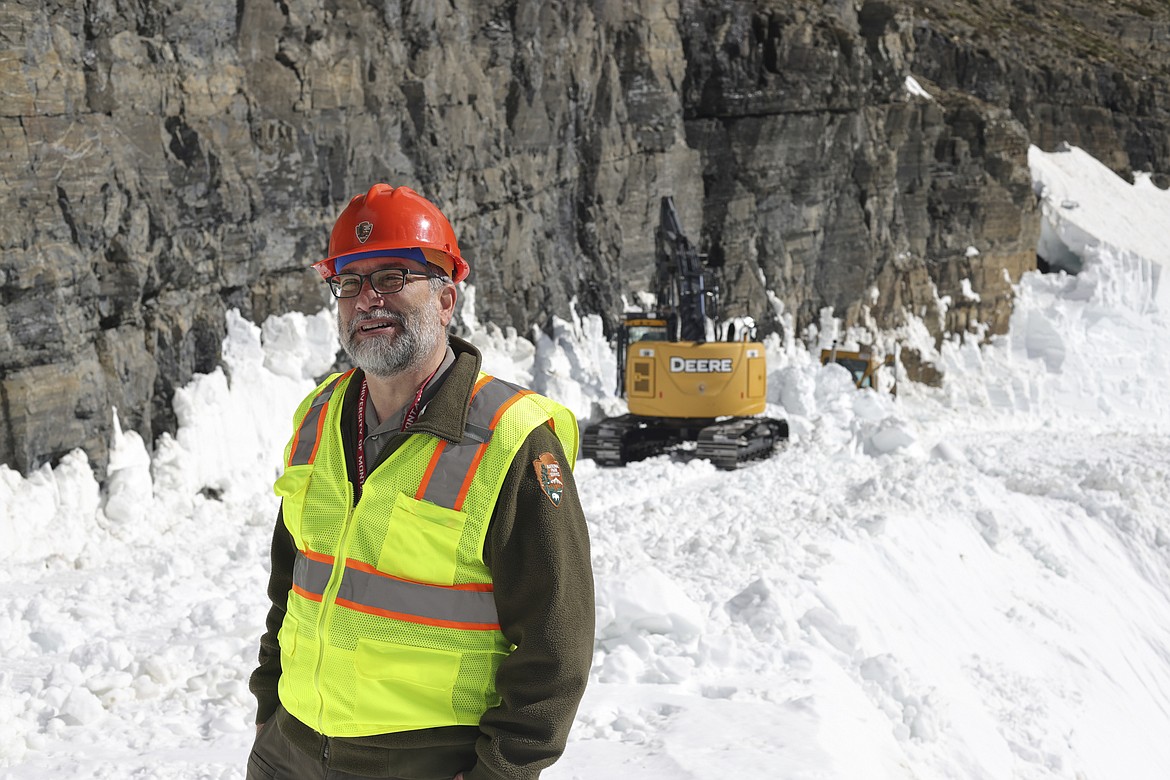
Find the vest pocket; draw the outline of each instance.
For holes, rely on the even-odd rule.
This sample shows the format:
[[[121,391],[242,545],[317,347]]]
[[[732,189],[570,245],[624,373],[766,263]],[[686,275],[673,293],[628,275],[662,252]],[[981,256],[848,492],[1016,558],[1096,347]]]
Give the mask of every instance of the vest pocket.
[[[299,718],[309,717],[309,711],[302,701],[306,676],[306,670],[298,667],[295,656],[299,626],[297,619],[287,612],[277,636],[280,649],[280,659],[282,671],[278,681],[278,694],[281,702],[287,710]],[[276,728],[275,719],[271,719],[267,728]]]
[[[452,703],[452,694],[460,667],[461,655],[455,652],[359,638],[355,651],[354,662],[357,675],[367,682],[357,690],[359,721],[410,728],[454,724],[456,719]]]
[[[304,550],[305,546],[301,531],[301,520],[310,480],[314,466],[311,464],[288,466],[284,472],[275,482],[273,488],[274,493],[282,498],[282,509],[284,521],[299,548]]]
[[[417,582],[445,585],[453,585],[457,564],[457,552],[466,519],[466,513],[449,509],[399,493],[390,516],[387,534],[379,555],[377,567],[382,572]]]
[[[287,666],[284,662],[287,658],[291,658],[295,652],[299,624],[296,618],[286,613],[283,622],[277,636],[282,658],[282,668]]]

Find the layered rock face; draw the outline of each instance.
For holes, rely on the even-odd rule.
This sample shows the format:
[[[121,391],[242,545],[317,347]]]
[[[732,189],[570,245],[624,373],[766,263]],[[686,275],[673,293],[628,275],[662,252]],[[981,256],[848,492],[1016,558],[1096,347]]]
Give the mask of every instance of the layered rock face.
[[[434,200],[451,217],[472,270],[479,319],[526,330],[576,306],[616,322],[623,297],[650,286],[659,197],[673,194],[687,233],[726,268],[726,314],[750,314],[767,327],[805,327],[827,306],[849,322],[891,329],[913,313],[941,334],[984,324],[994,333],[1007,327],[1011,283],[1034,264],[1039,225],[1026,164],[1027,144],[1076,143],[1120,171],[1170,172],[1170,7],[1156,1],[1034,3],[778,2],[453,0],[449,3],[344,0],[76,1],[13,0],[0,6],[0,302],[0,460],[24,472],[80,446],[102,468],[115,406],[123,425],[151,440],[174,427],[173,390],[218,365],[227,308],[256,320],[291,309],[317,310],[327,297],[308,265],[323,256],[331,223],[349,198],[378,181],[410,185]],[[930,97],[906,87],[913,74]]]

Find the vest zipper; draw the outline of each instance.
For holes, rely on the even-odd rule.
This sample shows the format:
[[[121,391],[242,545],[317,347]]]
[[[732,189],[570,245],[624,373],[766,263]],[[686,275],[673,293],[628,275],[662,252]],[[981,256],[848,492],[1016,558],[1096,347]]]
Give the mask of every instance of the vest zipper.
[[[324,737],[324,741],[321,758],[323,763],[328,764],[330,753],[329,747],[330,741],[330,737]]]
[[[344,574],[347,544],[352,528],[352,521],[355,511],[353,504],[353,486],[347,479],[346,485],[347,495],[346,514],[336,550],[332,573],[322,596],[318,625],[319,649],[316,669],[314,676],[314,686],[319,700],[317,731],[324,735],[324,714],[325,704],[321,689],[321,676],[324,657],[328,643],[328,633],[326,629],[329,615],[333,607]],[[328,758],[328,737],[325,738],[324,758]]]

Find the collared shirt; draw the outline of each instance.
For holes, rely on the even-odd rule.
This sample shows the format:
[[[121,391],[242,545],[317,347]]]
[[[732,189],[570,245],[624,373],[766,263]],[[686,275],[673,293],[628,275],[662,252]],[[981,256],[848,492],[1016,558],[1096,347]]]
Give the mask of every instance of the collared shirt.
[[[409,409],[413,402],[413,399],[373,427],[367,424],[367,431],[364,439],[365,459],[366,464],[376,464],[379,455],[386,444],[394,434],[400,432],[404,420]],[[440,387],[446,374],[455,362],[455,354],[449,344],[443,359],[434,376],[424,389],[419,402],[419,415]],[[365,413],[367,421],[379,420],[372,398],[367,398]]]

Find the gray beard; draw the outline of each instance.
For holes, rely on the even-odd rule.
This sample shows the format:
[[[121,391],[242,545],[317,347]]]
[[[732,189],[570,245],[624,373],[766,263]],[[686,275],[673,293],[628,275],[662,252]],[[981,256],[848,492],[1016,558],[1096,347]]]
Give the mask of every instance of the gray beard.
[[[342,347],[354,365],[360,368],[367,374],[379,377],[390,377],[419,368],[445,340],[446,332],[432,307],[422,306],[400,314],[384,308],[362,313],[355,312],[347,328],[339,319],[339,333]],[[354,336],[367,319],[382,318],[393,321],[398,328],[394,334],[380,334],[357,341]]]

